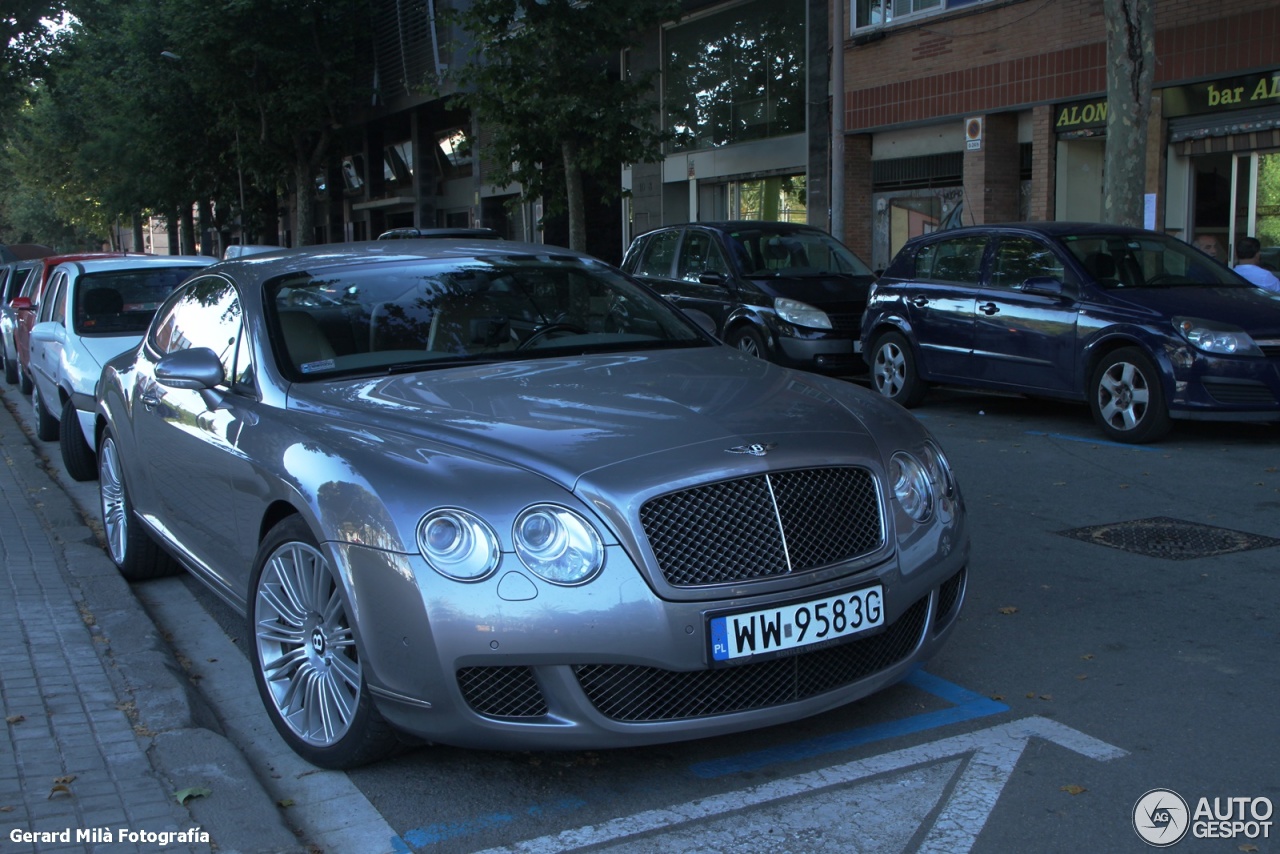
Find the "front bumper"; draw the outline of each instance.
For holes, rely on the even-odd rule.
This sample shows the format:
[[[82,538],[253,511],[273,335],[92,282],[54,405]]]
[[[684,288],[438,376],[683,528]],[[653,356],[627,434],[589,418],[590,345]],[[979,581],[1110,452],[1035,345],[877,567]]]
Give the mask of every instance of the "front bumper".
[[[897,681],[937,651],[951,631],[963,602],[968,549],[965,545],[904,572],[897,555],[867,570],[779,594],[683,602],[664,601],[656,597],[620,547],[609,548],[603,575],[583,588],[557,588],[532,577],[510,555],[490,580],[464,585],[438,576],[418,557],[335,543],[336,561],[350,582],[366,676],[381,713],[398,728],[427,740],[457,745],[505,749],[594,749],[679,741],[789,722],[852,702]],[[885,624],[877,630],[822,646],[720,667],[709,664],[708,613],[832,595],[876,582],[884,586]]]
[[[1259,357],[1231,357],[1211,356],[1182,347],[1170,353],[1172,386],[1169,402],[1170,415],[1175,418],[1197,420],[1280,421],[1280,356]]]

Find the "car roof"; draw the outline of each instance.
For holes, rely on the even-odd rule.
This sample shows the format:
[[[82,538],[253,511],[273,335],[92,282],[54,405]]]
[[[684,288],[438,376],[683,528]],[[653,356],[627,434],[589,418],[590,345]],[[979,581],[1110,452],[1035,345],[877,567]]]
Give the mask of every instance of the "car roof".
[[[208,256],[190,255],[128,255],[124,256],[98,257],[63,262],[80,268],[85,272],[95,272],[116,269],[139,269],[149,267],[201,267],[216,263],[217,259]]]
[[[935,232],[913,238],[912,242],[935,238],[970,235],[982,235],[994,232],[1027,232],[1052,237],[1074,234],[1152,234],[1156,233],[1141,228],[1123,225],[1092,222],[1072,221],[1031,221],[1029,222],[1009,222],[967,226]]]
[[[234,275],[241,273],[252,279],[262,280],[292,273],[307,272],[378,262],[408,262],[427,259],[461,259],[479,256],[508,255],[568,257],[599,261],[592,256],[557,246],[480,238],[412,238],[406,239],[318,245],[225,260],[216,265]]]
[[[677,228],[697,227],[723,231],[735,231],[749,229],[766,229],[785,232],[790,231],[798,232],[803,231],[826,233],[823,229],[808,224],[763,220],[718,220],[716,221],[700,221],[665,225],[651,230],[645,234]]]
[[[473,228],[451,228],[447,227],[435,228],[421,228],[407,227],[387,230],[379,235],[378,240],[428,238],[473,237],[491,239],[501,239],[501,235],[494,229],[481,227]]]

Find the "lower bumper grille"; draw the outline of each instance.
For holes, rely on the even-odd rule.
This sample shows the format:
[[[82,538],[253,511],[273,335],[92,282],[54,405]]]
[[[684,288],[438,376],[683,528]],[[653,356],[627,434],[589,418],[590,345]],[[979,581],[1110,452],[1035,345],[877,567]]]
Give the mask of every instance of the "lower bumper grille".
[[[548,713],[546,702],[530,668],[523,666],[504,666],[500,667],[474,667],[462,668],[457,671],[457,680],[464,698],[470,707],[479,714],[492,717],[515,718],[541,717]]]
[[[1268,386],[1261,382],[1247,381],[1230,382],[1219,380],[1204,380],[1202,384],[1208,394],[1218,402],[1225,404],[1258,405],[1276,405],[1276,398]]]
[[[950,621],[953,609],[957,606],[964,586],[966,571],[963,568],[939,587],[938,603],[934,620],[934,632],[938,631]]]
[[[573,668],[582,688],[595,707],[609,719],[626,722],[662,721],[718,715],[769,707],[805,699],[854,683],[906,659],[919,643],[928,611],[928,599],[926,595],[880,634],[835,646],[753,664],[689,672],[679,672],[632,665],[583,665]]]

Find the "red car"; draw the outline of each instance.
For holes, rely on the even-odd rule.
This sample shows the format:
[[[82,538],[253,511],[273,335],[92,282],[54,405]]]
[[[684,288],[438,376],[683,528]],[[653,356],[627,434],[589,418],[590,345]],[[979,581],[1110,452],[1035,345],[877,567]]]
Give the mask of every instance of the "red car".
[[[24,394],[30,394],[33,386],[29,365],[30,347],[30,331],[34,325],[38,306],[53,270],[63,262],[109,257],[119,257],[130,253],[99,252],[48,256],[41,259],[28,277],[19,295],[12,300],[10,305],[16,316],[14,331],[14,342],[17,355],[19,389]]]

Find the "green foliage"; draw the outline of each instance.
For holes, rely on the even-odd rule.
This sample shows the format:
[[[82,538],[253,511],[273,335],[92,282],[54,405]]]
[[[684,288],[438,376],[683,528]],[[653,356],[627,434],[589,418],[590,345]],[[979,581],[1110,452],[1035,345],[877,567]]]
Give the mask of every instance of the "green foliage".
[[[563,209],[566,202],[565,151],[578,169],[601,179],[600,186],[615,187],[617,172],[624,163],[658,161],[666,135],[654,127],[653,75],[619,73],[620,52],[634,46],[643,32],[676,15],[676,8],[666,0],[477,0],[460,17],[461,26],[476,39],[472,59],[456,76],[462,92],[455,100],[474,111],[484,132],[482,149],[486,162],[486,180],[498,186],[518,181],[525,199],[545,198],[549,213]]]

